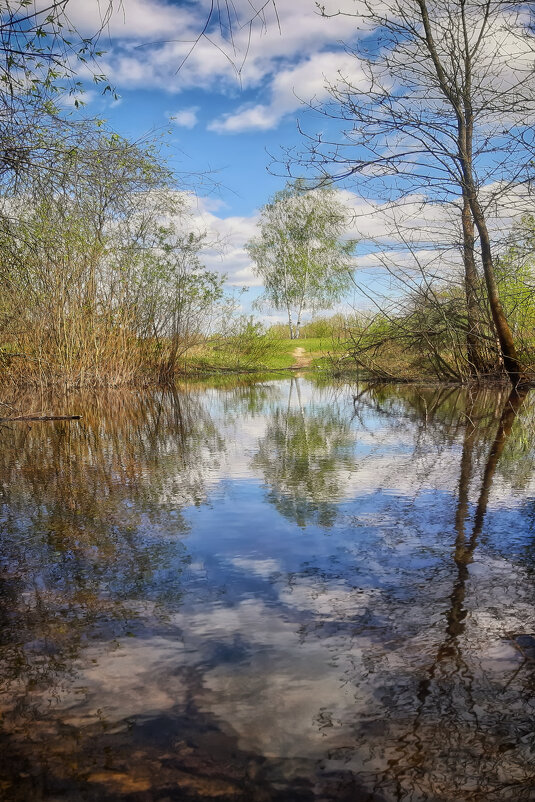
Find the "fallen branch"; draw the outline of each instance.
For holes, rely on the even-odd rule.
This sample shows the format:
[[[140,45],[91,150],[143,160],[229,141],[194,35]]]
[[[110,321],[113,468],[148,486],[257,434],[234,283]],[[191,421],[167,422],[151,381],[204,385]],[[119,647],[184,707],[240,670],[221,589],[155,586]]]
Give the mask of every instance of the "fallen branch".
[[[77,420],[81,419],[82,415],[58,416],[37,416],[24,416],[4,417],[0,417],[0,422],[32,421],[45,421],[68,420]]]

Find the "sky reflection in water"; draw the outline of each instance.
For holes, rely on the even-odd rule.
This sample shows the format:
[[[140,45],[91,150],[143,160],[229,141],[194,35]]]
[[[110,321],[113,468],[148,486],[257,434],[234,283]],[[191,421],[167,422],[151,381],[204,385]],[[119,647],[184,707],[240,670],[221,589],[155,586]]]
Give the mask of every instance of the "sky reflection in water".
[[[296,378],[287,381],[208,387],[194,386],[150,395],[70,396],[56,412],[84,412],[79,423],[13,424],[2,429],[0,609],[3,720],[0,798],[8,800],[287,800],[535,800],[534,680],[535,676],[533,426],[535,402],[531,397],[508,400],[507,391],[333,386]]]

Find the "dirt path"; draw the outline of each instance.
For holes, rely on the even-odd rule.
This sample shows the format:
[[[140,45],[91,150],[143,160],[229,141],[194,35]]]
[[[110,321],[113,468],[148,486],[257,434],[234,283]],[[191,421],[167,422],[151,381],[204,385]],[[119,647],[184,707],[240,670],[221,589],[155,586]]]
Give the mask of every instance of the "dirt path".
[[[307,367],[311,364],[312,360],[311,356],[304,354],[306,353],[304,348],[298,346],[293,350],[292,355],[295,360],[293,367]]]

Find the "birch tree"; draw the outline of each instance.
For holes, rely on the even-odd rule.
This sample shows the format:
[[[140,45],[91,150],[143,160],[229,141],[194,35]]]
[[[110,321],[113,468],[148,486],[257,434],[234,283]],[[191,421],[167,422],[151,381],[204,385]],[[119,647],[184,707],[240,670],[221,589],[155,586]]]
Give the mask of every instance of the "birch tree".
[[[349,226],[350,218],[349,210],[344,206],[335,190],[327,188],[308,191],[300,181],[275,194],[272,200],[262,208],[259,223],[260,235],[248,242],[246,248],[254,263],[255,273],[263,279],[264,291],[262,299],[272,307],[286,313],[290,338],[299,338],[303,313],[307,310],[326,309],[337,303],[350,288],[354,255],[355,241],[342,238]]]

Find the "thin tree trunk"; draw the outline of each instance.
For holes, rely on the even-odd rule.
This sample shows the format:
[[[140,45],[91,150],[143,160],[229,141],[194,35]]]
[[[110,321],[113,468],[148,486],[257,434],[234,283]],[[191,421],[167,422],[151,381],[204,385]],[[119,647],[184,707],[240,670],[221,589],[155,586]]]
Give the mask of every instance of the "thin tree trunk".
[[[482,261],[489,304],[499,341],[505,369],[514,388],[522,381],[522,367],[516,351],[513,336],[502,306],[495,278],[489,235],[484,215],[478,201],[472,184],[470,188],[470,205],[473,217],[479,236],[481,248]]]
[[[472,217],[479,235],[483,268],[489,304],[499,341],[505,369],[513,386],[516,387],[522,379],[522,371],[511,332],[501,303],[495,278],[490,241],[484,213],[478,201],[476,187],[473,174],[473,134],[474,114],[471,102],[472,82],[472,50],[466,25],[465,4],[461,1],[461,13],[465,37],[463,87],[459,88],[457,82],[450,79],[442,62],[434,40],[426,0],[417,0],[423,24],[426,45],[434,66],[441,91],[450,104],[457,117],[457,142],[461,184],[463,198],[468,198]]]
[[[467,356],[472,377],[477,377],[487,372],[487,367],[485,358],[481,351],[481,328],[480,311],[478,299],[478,291],[479,277],[477,271],[474,254],[474,225],[467,194],[463,193],[462,221],[463,241],[464,280],[467,315],[467,331],[466,336]]]
[[[304,281],[297,314],[296,335],[296,339],[299,339],[300,335],[301,316],[304,306],[308,286],[310,266],[310,245],[307,241],[306,252],[306,261]]]

